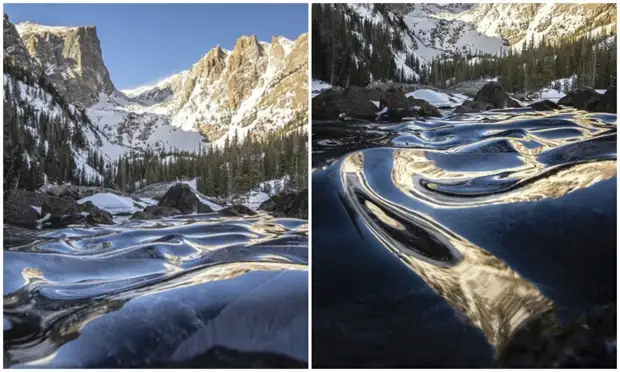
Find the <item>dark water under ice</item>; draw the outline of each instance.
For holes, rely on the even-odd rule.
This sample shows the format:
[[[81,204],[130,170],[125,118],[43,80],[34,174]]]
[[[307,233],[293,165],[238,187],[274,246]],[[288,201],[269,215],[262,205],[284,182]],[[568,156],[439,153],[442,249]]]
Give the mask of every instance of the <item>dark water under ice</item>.
[[[307,221],[294,219],[275,219],[263,214],[247,218],[222,218],[213,213],[139,222],[121,221],[115,226],[83,227],[36,231],[5,228],[4,253],[4,366],[21,367],[109,368],[120,367],[302,367],[307,365],[308,292],[307,265],[308,252]]]
[[[616,158],[616,114],[593,114],[572,110],[548,113],[520,109],[451,116],[433,120],[395,123],[313,122],[312,249],[313,317],[313,365],[320,367],[481,367],[504,366],[616,366]]]

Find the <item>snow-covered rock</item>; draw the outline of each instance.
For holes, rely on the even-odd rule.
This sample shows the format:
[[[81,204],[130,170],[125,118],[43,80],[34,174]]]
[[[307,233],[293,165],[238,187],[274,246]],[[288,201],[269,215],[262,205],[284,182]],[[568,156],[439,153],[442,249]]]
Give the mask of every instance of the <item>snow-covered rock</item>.
[[[111,193],[99,193],[88,197],[77,200],[78,205],[90,201],[97,207],[113,214],[124,213],[133,213],[144,208],[136,207],[136,204],[132,198],[122,196]]]
[[[417,90],[407,93],[406,96],[424,100],[436,107],[448,106],[449,107],[454,107],[458,106],[463,103],[466,97],[461,95],[448,95],[448,94],[429,89],[417,89]]]

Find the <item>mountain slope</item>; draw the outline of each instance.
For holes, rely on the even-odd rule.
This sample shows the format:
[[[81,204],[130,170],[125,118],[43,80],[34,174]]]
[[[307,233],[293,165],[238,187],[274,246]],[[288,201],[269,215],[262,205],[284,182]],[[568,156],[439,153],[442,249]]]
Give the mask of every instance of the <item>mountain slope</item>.
[[[61,27],[43,26],[28,22],[22,22],[15,26],[30,56],[42,66],[49,81],[53,83],[58,91],[71,102],[86,107],[97,101],[99,93],[112,94],[116,90],[110,78],[109,73],[103,62],[102,54],[99,40],[94,26],[77,27]]]
[[[586,35],[597,36],[604,32],[610,36],[616,33],[616,4],[539,4],[493,3],[489,4],[313,4],[313,27],[316,31],[313,40],[313,77],[333,84],[346,85],[350,80],[359,85],[366,85],[369,81],[378,80],[422,81],[425,68],[435,59],[448,59],[457,54],[466,54],[472,61],[481,56],[503,56],[510,52],[520,51],[525,44],[537,44],[542,40],[552,43]]]
[[[297,113],[307,111],[307,34],[301,35],[295,42],[282,37],[274,37],[271,43],[260,42],[253,36],[242,36],[230,52],[218,47],[211,50],[188,70],[170,77],[152,87],[124,93],[115,88],[103,61],[100,43],[94,26],[76,27],[53,27],[24,22],[13,27],[5,16],[5,34],[10,37],[9,50],[5,40],[5,55],[10,54],[19,59],[29,55],[34,67],[42,71],[58,91],[71,103],[85,109],[94,126],[126,151],[145,149],[156,149],[196,151],[207,143],[219,145],[237,133],[240,139],[250,132],[267,135],[282,127],[298,127],[305,124],[304,116]]]

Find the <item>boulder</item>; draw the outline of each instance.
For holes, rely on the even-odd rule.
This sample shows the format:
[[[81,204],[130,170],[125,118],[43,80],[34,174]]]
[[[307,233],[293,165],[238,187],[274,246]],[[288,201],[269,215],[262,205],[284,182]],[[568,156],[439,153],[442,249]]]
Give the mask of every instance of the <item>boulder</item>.
[[[514,108],[518,108],[522,107],[522,105],[514,99],[507,94],[506,95],[506,107]]]
[[[299,192],[287,192],[278,194],[274,196],[260,205],[259,209],[266,211],[272,214],[276,217],[286,217],[308,219],[308,190],[305,189]]]
[[[403,92],[395,89],[392,89],[387,91],[381,92],[379,102],[380,104],[379,109],[382,110],[387,107],[390,110],[398,110],[407,109],[409,106],[407,98]]]
[[[87,222],[91,224],[112,224],[114,223],[112,214],[109,212],[101,209],[94,205],[90,200],[80,205],[82,212],[88,213]]]
[[[15,198],[12,200],[5,200],[3,205],[4,209],[3,214],[3,222],[6,224],[33,228],[37,226],[37,222],[40,218],[39,213],[34,209],[33,209],[29,203],[22,199]]]
[[[139,220],[150,219],[156,219],[169,216],[182,214],[182,211],[176,208],[163,206],[147,206],[143,211],[139,211],[134,213],[131,219]]]
[[[385,112],[381,114],[378,118],[384,121],[395,122],[401,121],[402,119],[410,117],[418,117],[419,115],[417,111],[410,108],[403,109],[389,109]]]
[[[199,201],[197,205],[197,212],[200,213],[209,213],[213,212],[213,209],[209,206]]]
[[[544,100],[537,102],[533,103],[528,106],[529,107],[536,111],[545,111],[558,110],[562,108],[557,104],[549,100]]]
[[[481,102],[489,103],[495,108],[505,108],[506,106],[508,96],[502,86],[497,82],[491,81],[486,84],[479,90],[474,98],[474,101]]]
[[[72,216],[82,211],[78,203],[73,198],[69,197],[58,197],[47,195],[44,201],[43,201],[41,213],[44,216],[49,214],[54,218],[60,218],[66,216]]]
[[[589,88],[580,88],[570,92],[565,96],[558,101],[558,105],[569,106],[574,107],[581,110],[596,111],[597,108],[603,96],[597,92],[593,89]]]
[[[462,105],[455,108],[454,113],[474,113],[488,110],[494,108],[490,103],[482,102],[475,102],[470,100],[466,100]]]
[[[369,120],[375,120],[378,109],[375,104],[371,102],[372,91],[356,86],[351,86],[341,91],[334,91],[326,92],[312,99],[312,107],[313,119],[324,120],[331,120],[338,119],[341,114],[354,118]]]
[[[178,183],[169,189],[159,202],[157,206],[175,208],[181,211],[182,214],[189,214],[197,211],[199,201],[191,187],[187,184],[183,183]]]
[[[219,211],[218,210],[219,215],[228,217],[243,216],[249,215],[250,216],[258,214],[253,210],[246,206],[240,204],[236,204],[225,208]]]
[[[422,116],[433,117],[440,117],[442,116],[438,108],[423,99],[417,99],[413,97],[408,97],[408,102],[410,106],[419,107],[418,112],[417,110],[418,115]]]
[[[610,87],[601,98],[601,99],[596,108],[597,113],[598,112],[617,113],[617,102],[616,87]]]

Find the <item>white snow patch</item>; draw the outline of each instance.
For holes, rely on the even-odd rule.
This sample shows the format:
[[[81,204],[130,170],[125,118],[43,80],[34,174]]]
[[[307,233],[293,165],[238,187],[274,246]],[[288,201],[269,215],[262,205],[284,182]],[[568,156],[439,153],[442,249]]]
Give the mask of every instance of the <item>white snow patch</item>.
[[[92,202],[96,206],[101,209],[105,210],[111,213],[119,213],[126,212],[133,213],[141,209],[139,209],[134,206],[134,200],[128,197],[121,196],[111,193],[98,193],[79,200],[76,203],[81,204],[85,203],[88,201]]]
[[[439,92],[429,89],[419,89],[412,92],[406,94],[407,97],[413,97],[417,99],[422,99],[433,105],[438,107],[442,106],[446,106],[455,107],[461,104],[464,99],[459,99],[459,97],[451,97],[447,94]]]

